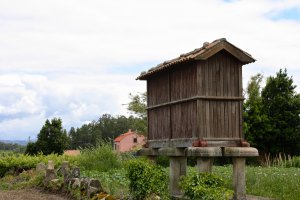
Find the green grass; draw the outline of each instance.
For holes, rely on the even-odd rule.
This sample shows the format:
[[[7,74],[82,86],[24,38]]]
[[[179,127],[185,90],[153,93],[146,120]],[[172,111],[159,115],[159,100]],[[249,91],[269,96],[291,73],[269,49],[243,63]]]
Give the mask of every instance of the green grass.
[[[98,179],[101,183],[102,186],[104,190],[110,194],[116,196],[114,197],[124,198],[124,197],[129,195],[129,181],[126,176],[126,172],[125,169],[121,168],[122,169],[115,169],[107,172],[93,171],[82,171],[82,175],[85,176],[92,178]]]
[[[53,160],[57,167],[64,160],[69,160],[71,165],[78,165],[81,169],[83,176],[86,176],[99,179],[106,191],[116,196],[123,197],[129,196],[129,181],[126,177],[126,172],[124,168],[124,164],[126,160],[135,159],[129,154],[119,154],[113,151],[111,146],[108,144],[100,144],[97,146],[83,150],[81,155],[77,157],[59,156],[54,154],[46,156],[41,155],[31,156],[21,154],[17,154],[10,152],[0,153],[0,177],[6,174],[8,175],[0,180],[0,189],[4,189],[13,188],[14,181],[11,173],[6,173],[13,169],[30,169],[35,167],[37,163],[42,162],[47,163],[48,160]],[[284,159],[278,167],[255,167],[247,166],[246,170],[247,190],[247,194],[273,198],[283,200],[300,200],[300,157],[293,157],[295,158]],[[232,189],[232,165],[228,166],[214,166],[214,173],[222,177],[227,188]],[[35,179],[27,178],[30,176],[26,174],[21,174],[18,179],[22,178],[21,185],[30,180],[34,186]],[[197,169],[189,167],[189,171],[195,170]],[[168,171],[169,167],[164,169]]]
[[[247,194],[251,194],[253,195],[267,197],[284,200],[300,200],[300,168],[295,168],[273,167],[254,167],[248,166],[246,169],[246,180]],[[220,167],[222,166],[214,166],[214,172],[222,177],[227,180],[227,187],[231,187],[232,179],[232,166]]]
[[[283,200],[300,200],[300,168],[269,167],[255,167],[247,166],[246,171],[247,190],[247,194],[258,196],[267,197]],[[119,169],[107,172],[91,171],[84,171],[83,175],[99,179],[107,191],[119,197],[128,196],[129,189],[128,188],[129,180],[125,177],[126,172],[124,168]],[[226,188],[232,189],[232,166],[214,166],[213,172],[222,177],[225,182]],[[194,171],[197,169],[189,167],[187,172]],[[166,168],[167,172],[170,168]]]

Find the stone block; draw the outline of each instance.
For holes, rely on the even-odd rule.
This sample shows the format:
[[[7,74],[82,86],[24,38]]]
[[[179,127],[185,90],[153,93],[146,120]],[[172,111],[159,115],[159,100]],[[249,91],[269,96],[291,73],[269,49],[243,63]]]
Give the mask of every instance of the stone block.
[[[169,147],[165,148],[161,148],[158,150],[158,154],[162,156],[185,156],[185,148],[176,148]]]
[[[46,187],[50,181],[57,178],[56,174],[54,169],[47,169],[46,172],[45,178],[43,182]]]
[[[42,163],[38,163],[36,166],[36,171],[39,172],[45,172],[47,167],[44,163],[40,162]]]
[[[222,151],[220,147],[189,147],[185,149],[187,157],[188,156],[203,157],[221,157],[222,155]]]
[[[158,154],[158,149],[152,148],[144,148],[140,149],[137,153],[138,156],[157,156]]]
[[[259,156],[258,150],[256,148],[250,147],[224,147],[223,156],[230,157],[254,157]]]

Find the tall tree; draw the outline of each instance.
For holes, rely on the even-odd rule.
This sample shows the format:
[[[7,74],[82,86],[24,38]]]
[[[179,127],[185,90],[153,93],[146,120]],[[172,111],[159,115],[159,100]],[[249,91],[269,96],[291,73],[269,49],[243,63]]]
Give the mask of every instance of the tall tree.
[[[271,153],[275,154],[280,152],[294,155],[300,153],[300,134],[299,130],[300,122],[300,96],[295,91],[296,86],[293,83],[292,77],[289,77],[286,69],[284,70],[280,69],[275,77],[268,77],[265,88],[263,88],[262,93],[262,108],[264,113],[268,116],[270,129],[267,130],[265,136],[265,148]]]
[[[147,109],[146,111],[147,105],[147,96],[146,92],[142,93],[141,93],[134,95],[130,93],[129,95],[130,101],[127,108],[132,114],[136,115],[139,119],[135,121],[134,127],[138,130],[139,133],[146,135],[147,133]]]
[[[46,155],[53,153],[62,154],[64,150],[68,147],[68,144],[69,140],[66,132],[67,131],[62,128],[62,120],[58,118],[54,118],[50,121],[47,119],[45,123],[38,134],[36,143],[28,145],[27,148],[26,152],[30,154],[35,154],[39,152],[41,152]],[[32,151],[38,151],[36,152],[30,152]]]
[[[253,146],[258,148],[263,151],[265,150],[264,148],[265,132],[270,128],[268,122],[268,116],[262,112],[262,107],[261,86],[261,82],[263,78],[262,74],[258,74],[256,75],[251,77],[247,87],[246,90],[246,96],[247,98],[244,104],[244,131],[246,140]]]
[[[131,113],[136,115],[140,118],[145,119],[147,118],[147,114],[146,110],[147,106],[147,97],[146,92],[142,93],[139,93],[135,95],[134,95],[130,93],[129,95],[130,101],[127,108]]]

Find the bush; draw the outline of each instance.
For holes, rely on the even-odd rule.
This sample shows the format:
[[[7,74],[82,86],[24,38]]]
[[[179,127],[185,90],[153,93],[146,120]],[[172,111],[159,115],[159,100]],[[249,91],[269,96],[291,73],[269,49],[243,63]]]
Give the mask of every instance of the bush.
[[[96,170],[102,172],[106,172],[112,169],[116,169],[121,167],[122,165],[122,161],[120,155],[115,151],[113,149],[111,144],[106,142],[100,142],[94,147],[92,146],[82,150],[80,155],[76,158],[78,158],[78,165],[84,169],[85,170]]]
[[[164,167],[169,167],[170,163],[169,165],[170,160],[169,162],[169,157],[167,156],[157,156],[156,159],[156,164],[161,166]]]
[[[69,161],[72,166],[75,162],[76,157],[65,156],[67,155],[62,155],[58,156],[57,154],[51,154],[46,156],[41,154],[40,154],[33,156],[26,155],[22,154],[13,154],[11,155],[4,155],[0,156],[0,177],[2,177],[9,171],[10,171],[17,174],[23,171],[23,170],[27,170],[33,168],[35,168],[38,163],[42,162],[46,164],[49,161],[47,160],[51,160],[55,163],[55,167],[61,164],[63,160]]]
[[[184,192],[184,194],[192,200],[226,200],[231,199],[233,195],[233,191],[228,189],[224,187],[224,181],[219,177],[213,174],[207,173],[200,173],[200,174],[193,172],[187,176],[183,176],[180,182],[180,185]]]
[[[127,170],[127,176],[130,180],[129,187],[131,193],[135,199],[140,200],[147,198],[154,194],[159,195],[163,199],[167,198],[168,195],[167,182],[168,177],[166,171],[160,166],[154,164],[150,161],[146,159],[137,159],[128,161],[126,168]]]

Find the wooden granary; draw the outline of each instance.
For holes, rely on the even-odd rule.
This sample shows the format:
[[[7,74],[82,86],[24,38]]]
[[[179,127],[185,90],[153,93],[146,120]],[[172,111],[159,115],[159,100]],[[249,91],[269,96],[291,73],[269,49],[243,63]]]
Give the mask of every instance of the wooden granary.
[[[222,147],[231,146],[236,147],[245,145],[243,141],[244,137],[242,129],[243,120],[242,115],[243,92],[242,87],[242,66],[256,60],[249,54],[230,43],[225,39],[218,39],[211,43],[205,42],[202,47],[188,53],[180,55],[180,57],[164,62],[146,72],[142,73],[137,79],[147,81],[148,125],[148,145],[150,148],[173,147],[193,147],[217,146]]]

